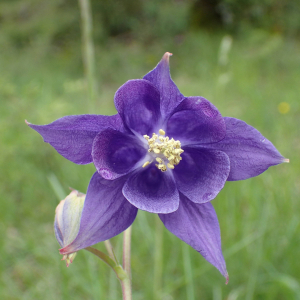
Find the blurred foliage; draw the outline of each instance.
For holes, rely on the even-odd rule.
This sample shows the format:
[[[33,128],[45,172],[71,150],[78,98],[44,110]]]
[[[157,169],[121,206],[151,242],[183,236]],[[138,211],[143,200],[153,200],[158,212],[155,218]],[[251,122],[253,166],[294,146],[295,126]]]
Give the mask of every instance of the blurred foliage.
[[[108,37],[121,36],[126,39],[133,38],[146,42],[152,41],[153,39],[162,38],[169,36],[173,37],[184,32],[188,29],[188,16],[192,1],[165,1],[157,0],[149,1],[137,0],[133,2],[132,0],[118,0],[114,1],[106,0],[91,0],[91,4],[93,12],[94,36],[96,42],[105,42]],[[20,0],[8,1],[0,1],[0,22],[1,30],[0,45],[3,46],[4,42],[19,48],[28,45],[44,44],[46,50],[50,45],[62,47],[69,43],[78,41],[78,34],[80,31],[80,13],[77,1],[71,0],[55,0],[51,1],[43,0],[30,0],[24,1]]]
[[[300,33],[300,22],[299,18],[300,8],[300,2],[292,0],[176,0],[169,1],[165,0],[117,0],[113,1],[107,0],[91,0],[91,5],[93,10],[94,36],[96,42],[105,43],[108,38],[117,36],[127,40],[138,40],[147,44],[158,39],[175,38],[180,39],[182,34],[190,30],[218,28],[228,30],[232,33],[238,33],[250,27],[255,27],[269,31],[291,35],[296,35]],[[50,45],[60,48],[78,41],[78,34],[80,30],[80,13],[77,1],[71,0],[29,0],[25,1],[19,0],[1,0],[0,5],[0,24],[1,28],[0,43],[1,47],[11,45],[19,48],[29,45],[43,45],[47,50]]]
[[[191,12],[192,25],[195,27],[222,27],[228,29],[233,33],[238,32],[248,27],[261,28],[273,32],[281,33],[289,35],[296,35],[300,33],[300,22],[299,18],[300,10],[300,2],[292,0],[196,0],[193,4]]]
[[[0,24],[1,28],[0,43],[2,47],[4,46],[8,48],[12,46],[19,48],[29,45],[34,46],[42,46],[46,49],[51,45],[60,45],[77,38],[79,30],[80,22],[79,10],[77,3],[72,0],[54,0],[50,1],[40,0],[32,0],[24,1],[20,0],[6,1],[0,1]]]

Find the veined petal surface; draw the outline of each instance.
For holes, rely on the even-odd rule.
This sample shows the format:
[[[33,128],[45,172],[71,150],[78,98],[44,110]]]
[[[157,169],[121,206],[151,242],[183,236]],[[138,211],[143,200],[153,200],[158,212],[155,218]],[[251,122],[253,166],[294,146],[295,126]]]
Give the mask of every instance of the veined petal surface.
[[[69,245],[60,250],[60,254],[68,254],[93,245],[99,242],[112,238],[125,230],[132,224],[136,217],[137,213],[137,208],[130,204],[125,198],[122,193],[122,188],[126,179],[123,177],[112,181],[104,179],[96,172],[91,179],[87,192],[81,218],[80,227],[78,234],[74,241]]]
[[[230,173],[228,179],[230,181],[247,179],[259,175],[270,167],[287,161],[278,151],[272,143],[268,140],[257,130],[243,121],[233,118],[226,117],[224,118],[226,125],[226,134],[225,138],[217,143],[204,145],[207,147],[225,152],[229,156],[230,162]]]
[[[35,125],[28,123],[28,125],[42,136],[45,142],[51,144],[60,155],[77,164],[87,164],[92,162],[92,147],[93,141],[98,132],[107,128],[121,129],[123,125],[122,121],[119,115],[108,116],[96,115],[85,115],[65,116],[47,125]]]
[[[147,80],[140,79],[138,80],[129,80],[117,90],[114,100],[116,108],[120,115],[127,129],[142,135],[153,133],[157,124],[158,124],[161,117],[160,112],[160,98],[158,90]]]
[[[194,144],[202,144],[216,142],[224,138],[226,132],[226,128],[224,120],[222,116],[215,106],[203,97],[187,97],[180,103],[171,116],[167,124],[166,134],[170,137],[172,137],[176,140],[180,140],[181,144],[185,145]]]
[[[214,209],[211,203],[199,204],[194,203],[184,196],[185,195],[180,194],[180,202],[178,210],[172,213],[166,214],[159,214],[160,218],[168,230],[183,241],[188,244],[201,254],[206,260],[216,267],[227,280],[228,282],[228,275],[224,258],[222,254],[220,231],[218,220]]]
[[[184,98],[184,97],[180,92],[176,85],[171,78],[170,74],[169,65],[169,57],[173,54],[166,52],[161,60],[155,68],[143,77],[146,80],[150,81],[158,90],[160,94],[160,100],[161,112],[163,117],[167,117],[174,109]]]
[[[144,169],[138,169],[129,176],[123,188],[123,193],[127,200],[133,205],[142,210],[154,213],[169,213],[174,211],[178,208],[179,202],[179,194],[173,177],[171,172],[161,172],[153,163]]]
[[[119,131],[111,129],[107,129],[99,133],[94,140],[92,152],[93,161],[96,168],[99,173],[102,177],[106,179],[111,180],[115,179],[128,173],[135,165],[147,152],[147,151],[140,143],[139,139],[135,136],[131,134],[119,132]]]
[[[221,151],[189,147],[184,147],[184,152],[181,154],[182,160],[175,168],[173,172],[175,177],[177,186],[180,192],[187,196],[192,201],[196,203],[204,203],[214,199],[224,186],[230,171],[230,162],[227,154]]]

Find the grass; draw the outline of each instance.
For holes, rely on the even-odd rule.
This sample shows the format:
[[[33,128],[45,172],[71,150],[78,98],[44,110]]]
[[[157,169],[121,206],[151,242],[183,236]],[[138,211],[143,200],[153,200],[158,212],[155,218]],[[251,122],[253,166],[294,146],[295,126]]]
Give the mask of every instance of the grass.
[[[52,227],[55,208],[63,193],[68,193],[68,186],[85,192],[90,178],[94,171],[93,165],[78,166],[62,158],[48,144],[44,144],[40,136],[26,126],[24,120],[37,124],[45,124],[65,115],[88,113],[114,114],[113,96],[118,87],[128,79],[139,78],[155,66],[165,51],[174,52],[171,62],[172,77],[184,95],[202,95],[214,103],[224,116],[230,116],[242,119],[262,132],[292,162],[272,168],[260,176],[245,181],[229,182],[213,202],[218,215],[222,234],[222,245],[230,278],[227,287],[223,277],[195,251],[164,229],[160,232],[155,215],[140,211],[133,227],[132,250],[133,294],[134,300],[145,299],[211,299],[215,300],[258,299],[271,300],[300,299],[300,285],[299,280],[300,264],[296,256],[300,248],[299,231],[300,195],[299,156],[300,144],[299,59],[300,43],[294,40],[287,40],[280,36],[257,31],[233,39],[226,66],[218,64],[218,56],[222,34],[190,33],[175,40],[167,40],[146,47],[134,42],[128,43],[113,39],[104,46],[96,46],[98,100],[91,106],[95,111],[87,111],[87,87],[83,77],[79,47],[71,47],[63,51],[38,48],[29,48],[22,51],[4,49],[0,59],[0,154],[0,233],[2,241],[0,245],[0,299],[120,299],[120,287],[112,272],[100,261],[85,251],[80,251],[72,265],[68,269],[61,260]],[[121,258],[121,235],[112,239],[117,255]],[[288,113],[282,114],[277,110],[280,102],[287,102],[291,108]],[[161,249],[161,255],[155,258],[155,240]],[[158,239],[155,230],[162,236],[162,240]],[[104,244],[96,246],[105,251]],[[153,268],[155,260],[159,265]],[[153,286],[160,288],[153,291]]]

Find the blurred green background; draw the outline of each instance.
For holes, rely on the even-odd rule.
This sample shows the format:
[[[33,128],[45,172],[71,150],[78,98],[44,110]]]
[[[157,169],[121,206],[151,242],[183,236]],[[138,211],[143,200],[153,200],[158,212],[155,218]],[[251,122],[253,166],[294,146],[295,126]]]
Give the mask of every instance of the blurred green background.
[[[235,300],[240,299],[287,300],[300,299],[300,262],[298,258],[300,251],[300,176],[299,171],[300,129],[300,41],[300,2],[292,0],[192,0],[188,1],[128,0],[91,0],[95,49],[95,66],[97,89],[96,101],[89,100],[88,84],[83,71],[80,7],[76,0],[0,0],[0,219],[0,299],[121,299],[119,282],[105,264],[85,251],[80,251],[72,265],[68,269],[61,260],[53,231],[54,210],[61,198],[69,192],[69,186],[85,192],[90,178],[95,170],[93,165],[78,166],[64,159],[35,132],[24,124],[25,119],[35,124],[47,124],[65,115],[89,113],[114,114],[113,96],[118,87],[129,79],[140,78],[154,67],[167,50],[175,55],[170,59],[172,76],[184,96],[201,95],[217,106],[223,115],[242,119],[265,135],[291,163],[273,167],[262,175],[245,181],[229,182],[212,203],[218,214],[222,235],[222,246],[230,278],[227,287],[223,277],[195,251],[158,225],[157,216],[140,211],[133,226],[132,251],[133,299],[189,299]],[[111,240],[120,259],[122,238],[118,236]],[[102,243],[96,246],[105,252]]]

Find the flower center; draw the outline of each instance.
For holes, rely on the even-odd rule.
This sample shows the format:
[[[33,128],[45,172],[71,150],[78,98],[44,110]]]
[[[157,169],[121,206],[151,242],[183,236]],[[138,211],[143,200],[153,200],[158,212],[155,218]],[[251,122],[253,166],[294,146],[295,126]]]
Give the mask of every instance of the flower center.
[[[169,139],[169,137],[165,136],[165,130],[160,129],[158,135],[154,133],[151,138],[147,135],[142,136],[147,140],[149,148],[148,152],[152,154],[153,158],[159,163],[155,165],[163,172],[167,171],[167,167],[170,169],[174,169],[174,166],[178,165],[181,159],[183,158],[179,155],[185,151],[181,149],[181,144],[179,140],[174,140],[173,138]],[[154,160],[148,161],[144,163],[143,168],[150,164]]]

